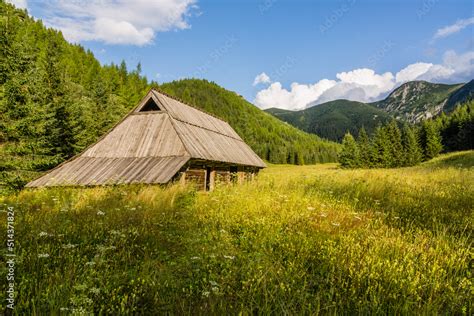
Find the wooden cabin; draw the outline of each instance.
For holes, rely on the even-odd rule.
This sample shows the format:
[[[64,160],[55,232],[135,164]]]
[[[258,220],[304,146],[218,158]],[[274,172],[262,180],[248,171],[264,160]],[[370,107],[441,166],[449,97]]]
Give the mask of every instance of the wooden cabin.
[[[216,185],[233,181],[240,183],[252,179],[265,164],[241,138],[228,123],[156,90],[151,90],[135,108],[107,133],[96,142],[81,153],[51,170],[39,178],[27,184],[27,187],[60,186],[85,186],[138,183],[155,184],[164,184],[173,181],[184,183],[191,181],[203,190],[212,190]]]

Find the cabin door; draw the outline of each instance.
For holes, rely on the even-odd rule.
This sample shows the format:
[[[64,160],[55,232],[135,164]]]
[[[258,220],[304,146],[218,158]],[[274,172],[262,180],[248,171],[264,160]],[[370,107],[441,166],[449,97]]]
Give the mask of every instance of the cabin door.
[[[205,185],[205,190],[208,191],[211,189],[211,168],[209,167],[206,168]]]

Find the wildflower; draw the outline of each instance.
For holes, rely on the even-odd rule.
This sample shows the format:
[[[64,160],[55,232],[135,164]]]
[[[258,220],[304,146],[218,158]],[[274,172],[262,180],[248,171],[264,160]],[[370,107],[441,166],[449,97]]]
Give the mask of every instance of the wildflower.
[[[394,219],[400,219],[400,217],[396,216],[395,215]]]
[[[216,293],[220,290],[219,289],[218,287],[212,287],[211,291],[212,289],[212,292]]]
[[[46,253],[42,253],[44,254],[38,254],[38,258],[46,258],[50,257],[50,255]]]
[[[220,232],[222,233],[226,233],[227,231],[223,229],[221,229]]]
[[[69,243],[67,244],[62,246],[63,249],[71,249],[76,247],[77,245]]]
[[[88,266],[92,266],[96,264],[94,261],[89,261],[91,262],[87,262],[86,265]]]
[[[97,295],[98,294],[100,293],[100,289],[98,288],[92,287],[94,288],[92,288],[88,291],[90,292]]]
[[[312,211],[316,210],[315,209],[314,207],[310,206],[309,207],[308,205],[307,210]]]
[[[234,260],[235,258],[235,256],[226,255],[222,256],[227,259]]]
[[[97,214],[97,215],[102,216],[106,214],[102,211],[98,211]]]
[[[197,256],[193,256],[195,257],[191,257],[191,260],[198,260],[201,258]]]
[[[210,293],[209,291],[204,291],[202,294],[203,297],[209,297]]]
[[[332,225],[337,227],[340,226],[340,223],[334,222],[332,222]]]
[[[66,307],[62,307],[61,306],[60,311],[67,311],[70,309]]]
[[[48,236],[48,233],[46,232],[40,232],[39,235],[39,237],[43,237]]]

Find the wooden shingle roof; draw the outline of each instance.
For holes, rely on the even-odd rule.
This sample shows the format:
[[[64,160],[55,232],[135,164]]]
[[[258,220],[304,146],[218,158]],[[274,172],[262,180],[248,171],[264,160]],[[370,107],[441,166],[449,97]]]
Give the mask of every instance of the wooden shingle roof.
[[[156,90],[151,90],[139,105],[97,142],[89,147],[83,152],[60,165],[39,178],[27,184],[28,187],[76,185],[93,185],[127,183],[167,183],[191,159],[197,159],[262,168],[266,165],[240,137],[228,123],[181,102]],[[155,111],[149,111],[149,103],[154,101]]]

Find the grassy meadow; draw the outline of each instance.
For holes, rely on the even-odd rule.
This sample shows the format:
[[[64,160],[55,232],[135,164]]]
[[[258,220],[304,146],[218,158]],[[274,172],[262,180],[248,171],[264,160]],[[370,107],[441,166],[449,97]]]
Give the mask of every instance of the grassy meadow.
[[[23,315],[87,313],[106,314],[270,314],[470,314],[474,312],[473,254],[474,151],[446,155],[416,167],[394,169],[344,170],[333,164],[306,166],[273,165],[264,170],[254,182],[239,186],[222,186],[210,193],[196,192],[190,187],[128,186],[89,188],[61,188],[29,190],[1,198],[1,235],[6,236],[6,208],[13,206],[15,213],[15,251],[16,255],[15,288],[17,292],[15,314]],[[6,293],[2,288],[0,299],[4,308]],[[7,272],[3,263],[0,278],[5,279]]]

